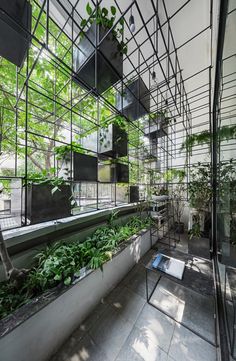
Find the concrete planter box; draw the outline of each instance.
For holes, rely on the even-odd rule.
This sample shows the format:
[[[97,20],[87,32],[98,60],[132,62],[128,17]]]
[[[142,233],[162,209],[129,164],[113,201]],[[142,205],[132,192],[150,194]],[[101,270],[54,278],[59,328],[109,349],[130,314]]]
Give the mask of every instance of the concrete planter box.
[[[123,98],[119,92],[117,95],[117,109],[122,112],[126,117],[132,121],[134,121],[147,114],[150,110],[150,95],[148,89],[143,81],[141,77],[140,77],[134,81],[130,84],[125,87],[123,91]]]
[[[88,90],[95,88],[100,95],[122,78],[123,70],[123,55],[118,50],[119,42],[113,38],[112,34],[107,35],[97,49],[97,68],[96,65],[96,60],[95,47],[103,38],[108,31],[100,25],[96,27],[96,23],[93,23],[90,28],[74,50],[74,73],[73,80],[81,85]],[[95,85],[95,67],[97,70],[97,88]]]
[[[2,0],[0,5],[4,12],[0,11],[0,55],[19,67],[22,65],[26,56],[27,50],[30,44],[30,37],[28,32],[31,32],[31,26],[32,8],[29,2],[24,0]]]
[[[44,295],[37,300],[32,301],[31,304],[24,306],[14,313],[11,321],[6,319],[0,322],[0,329],[2,337],[0,339],[1,359],[5,361],[32,361],[32,354],[34,361],[47,361],[51,356],[89,314],[100,300],[114,287],[118,284],[121,280],[129,271],[150,248],[150,230],[145,230],[138,235],[133,237],[123,244],[112,260],[104,264],[102,273],[100,269],[92,271],[87,271],[86,275],[75,282],[75,284],[69,287],[55,290]]]

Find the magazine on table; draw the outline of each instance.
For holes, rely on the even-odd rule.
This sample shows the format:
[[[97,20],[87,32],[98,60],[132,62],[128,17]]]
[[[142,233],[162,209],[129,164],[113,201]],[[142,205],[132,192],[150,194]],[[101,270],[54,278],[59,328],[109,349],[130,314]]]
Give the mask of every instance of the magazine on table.
[[[182,279],[184,270],[185,268],[185,262],[179,260],[165,255],[160,253],[158,253],[155,257],[152,263],[152,267],[163,272],[179,279]]]

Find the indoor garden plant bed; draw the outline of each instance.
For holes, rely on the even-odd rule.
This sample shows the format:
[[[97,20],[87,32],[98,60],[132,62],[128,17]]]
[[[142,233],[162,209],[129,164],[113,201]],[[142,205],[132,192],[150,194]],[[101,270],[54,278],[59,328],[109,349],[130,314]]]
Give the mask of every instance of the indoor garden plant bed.
[[[146,86],[141,77],[139,77],[134,81],[132,82],[124,88],[123,93],[123,97],[119,92],[117,95],[117,109],[123,113],[127,118],[133,121],[136,120],[145,115],[150,111],[150,95],[148,90]]]
[[[83,320],[103,297],[121,280],[140,258],[150,247],[150,220],[148,219],[137,221],[131,219],[128,223],[135,233],[131,237],[126,224],[113,230],[115,235],[119,234],[120,240],[116,246],[112,245],[113,239],[109,240],[110,250],[107,246],[106,257],[99,257],[97,250],[93,249],[93,254],[86,272],[81,277],[79,272],[68,280],[68,274],[61,274],[62,279],[52,266],[51,270],[57,275],[53,279],[57,279],[58,286],[48,290],[20,308],[11,315],[0,321],[1,336],[0,341],[1,355],[5,361],[11,361],[15,358],[21,361],[27,361],[32,360],[32,353],[34,356],[34,361],[46,361],[67,338],[72,332]],[[42,280],[47,279],[48,274],[48,265],[63,251],[66,246],[62,244],[55,250],[47,250],[47,256],[45,259],[46,251],[39,258],[39,263],[42,262],[40,267],[45,271],[41,272]],[[62,259],[64,258],[62,254],[59,263],[66,271],[68,268]],[[79,246],[74,244],[67,248],[68,256],[74,248]],[[76,266],[71,266],[73,259],[76,264],[79,255],[68,261],[72,269]],[[80,246],[89,249],[85,241]],[[103,238],[106,232],[102,228],[98,231],[103,233]],[[84,265],[80,259],[80,270]],[[11,348],[9,345],[13,339],[15,340]],[[112,227],[110,223],[109,233]],[[49,285],[52,280],[48,279]],[[98,269],[93,270],[90,267]],[[96,237],[92,240],[95,242]],[[100,258],[99,262],[95,261]],[[102,267],[102,271],[98,268]],[[39,274],[35,271],[35,275]],[[111,252],[113,256],[111,259]]]

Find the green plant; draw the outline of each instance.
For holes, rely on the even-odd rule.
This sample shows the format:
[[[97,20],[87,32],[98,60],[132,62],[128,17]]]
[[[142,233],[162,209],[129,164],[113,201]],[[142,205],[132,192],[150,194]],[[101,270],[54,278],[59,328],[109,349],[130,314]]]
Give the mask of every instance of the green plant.
[[[111,29],[113,26],[115,22],[116,16],[116,7],[112,6],[111,5],[110,10],[111,14],[109,14],[109,10],[105,7],[100,8],[102,7],[99,6],[93,11],[89,3],[87,3],[86,8],[87,13],[89,17],[88,19],[82,19],[80,25],[83,29],[87,26],[93,24],[95,21],[97,25],[101,25],[105,30]],[[122,17],[119,22],[118,26],[114,27],[111,32],[113,38],[119,40],[121,37],[121,39],[118,43],[117,50],[122,54],[127,54],[127,50],[128,50],[127,46],[122,39],[124,31],[124,20]],[[80,33],[80,37],[83,38],[84,36],[84,29]]]
[[[192,150],[194,146],[208,144],[209,146],[209,151],[210,149],[210,145],[213,136],[211,132],[207,130],[201,132],[197,134],[188,135],[185,140],[182,144],[180,150],[180,152],[184,150],[189,154]],[[232,125],[234,126],[223,126],[219,129],[218,130],[217,136],[220,141],[228,141],[231,139],[236,139],[236,125]]]
[[[168,189],[164,186],[159,185],[161,186],[156,186],[151,189],[151,194],[157,196],[168,195]]]
[[[67,286],[71,284],[75,278],[80,276],[80,269],[86,266],[91,269],[102,268],[104,262],[108,261],[116,251],[120,244],[144,228],[150,227],[151,221],[149,217],[143,218],[137,216],[132,218],[124,225],[116,225],[115,220],[116,214],[113,213],[107,225],[99,228],[89,237],[83,243],[75,242],[59,242],[49,246],[39,252],[34,259],[35,263],[33,268],[27,272],[26,277],[20,287],[16,287],[15,282],[0,282],[0,318],[4,317],[19,307],[28,302],[34,297],[40,295],[46,290],[61,284]]]
[[[212,198],[211,175],[211,168],[209,163],[203,164],[199,161],[198,164],[192,167],[190,174],[190,181],[188,185],[189,197],[190,206],[198,210],[205,209],[209,210],[210,206],[211,196]]]
[[[53,187],[51,193],[52,191],[52,196],[56,191],[60,191],[61,186],[70,184],[66,181],[66,180],[61,177],[52,176],[50,177],[48,173],[48,171],[44,170],[41,172],[32,172],[28,173],[27,178],[25,181],[24,185],[34,184],[39,185],[45,184],[50,185]]]
[[[163,177],[166,182],[174,182],[172,181],[176,180],[180,183],[182,183],[183,180],[186,175],[185,169],[183,169],[169,168],[163,175]]]
[[[188,238],[192,239],[194,237],[200,238],[201,236],[201,229],[200,224],[201,223],[197,222],[193,224],[192,228],[189,232],[189,236],[191,236]]]
[[[69,155],[72,153],[70,152],[76,152],[81,154],[85,154],[86,153],[84,149],[81,144],[74,142],[72,142],[71,145],[66,145],[58,146],[54,147],[54,151],[56,155],[56,159],[59,160],[61,160],[65,158]]]

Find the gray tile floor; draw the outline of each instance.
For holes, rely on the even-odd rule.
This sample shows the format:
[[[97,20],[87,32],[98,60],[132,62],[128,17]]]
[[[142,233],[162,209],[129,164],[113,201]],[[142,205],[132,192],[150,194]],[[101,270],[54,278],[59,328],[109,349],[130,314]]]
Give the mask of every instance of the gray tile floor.
[[[146,302],[145,273],[142,262],[148,260],[154,251],[149,251],[143,258],[140,263],[135,266],[116,288],[106,297],[102,301],[85,321],[71,336],[54,357],[50,361],[182,361],[217,361],[216,348],[197,335],[153,307]],[[153,294],[151,301],[156,304],[172,316],[193,329],[204,337],[214,342],[214,308],[211,299],[184,288],[167,279],[162,278]],[[156,275],[154,273],[149,282],[154,285]]]

